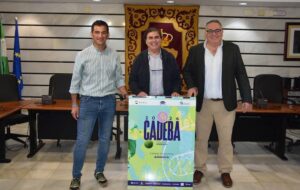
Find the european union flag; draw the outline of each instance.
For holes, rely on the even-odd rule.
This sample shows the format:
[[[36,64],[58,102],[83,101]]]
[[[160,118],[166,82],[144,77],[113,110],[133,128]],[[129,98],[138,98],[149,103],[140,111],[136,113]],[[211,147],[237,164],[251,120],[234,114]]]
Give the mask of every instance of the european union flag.
[[[15,31],[14,46],[14,50],[13,67],[13,72],[16,77],[18,81],[18,85],[19,97],[21,100],[23,85],[22,73],[21,66],[21,57],[20,50],[19,39],[18,26],[18,22],[16,17],[15,24]]]

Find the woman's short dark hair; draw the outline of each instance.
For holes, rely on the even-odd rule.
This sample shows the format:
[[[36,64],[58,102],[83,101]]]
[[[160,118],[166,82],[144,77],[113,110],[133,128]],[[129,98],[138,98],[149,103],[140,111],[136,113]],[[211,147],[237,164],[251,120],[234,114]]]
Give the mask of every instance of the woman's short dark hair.
[[[105,26],[107,29],[108,34],[109,32],[109,27],[107,23],[105,21],[101,20],[97,20],[92,24],[91,28],[91,32],[95,31],[94,30],[94,26]]]
[[[154,27],[151,27],[149,28],[144,32],[143,39],[146,41],[148,33],[153,32],[157,32],[159,35],[161,39],[162,37],[162,35],[160,30]]]

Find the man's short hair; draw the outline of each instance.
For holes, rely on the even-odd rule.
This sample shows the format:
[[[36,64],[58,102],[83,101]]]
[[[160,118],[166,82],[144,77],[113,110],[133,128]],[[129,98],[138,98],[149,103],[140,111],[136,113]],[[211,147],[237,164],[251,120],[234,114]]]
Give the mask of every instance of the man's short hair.
[[[95,31],[94,30],[94,26],[105,26],[107,29],[108,34],[109,32],[109,27],[107,23],[105,21],[101,20],[97,20],[92,24],[91,28],[91,32]]]
[[[147,36],[150,32],[157,32],[159,35],[161,39],[162,37],[162,35],[160,30],[154,27],[152,27],[148,28],[144,33],[143,38],[146,42]]]
[[[222,28],[222,24],[219,20],[215,19],[213,20],[211,20],[206,23],[206,27],[211,23],[216,23],[220,25]]]

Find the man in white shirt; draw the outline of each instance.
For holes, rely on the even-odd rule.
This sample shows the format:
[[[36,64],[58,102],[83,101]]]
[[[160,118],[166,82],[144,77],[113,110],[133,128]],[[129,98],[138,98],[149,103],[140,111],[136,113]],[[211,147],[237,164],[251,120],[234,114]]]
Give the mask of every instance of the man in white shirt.
[[[219,144],[217,157],[219,170],[222,182],[225,187],[232,187],[233,183],[229,173],[232,171],[233,159],[233,149],[231,140],[233,127],[235,118],[235,110],[237,106],[236,83],[237,80],[243,104],[241,105],[245,113],[250,107],[252,101],[250,85],[242,58],[238,46],[230,42],[223,41],[223,33],[222,24],[217,20],[211,20],[206,25],[206,41],[191,48],[183,72],[183,76],[188,88],[188,96],[197,96],[197,103],[196,107],[197,111],[196,134],[195,161],[194,183],[199,184],[207,169],[206,165],[208,146],[208,141],[213,123],[215,122],[218,135]]]

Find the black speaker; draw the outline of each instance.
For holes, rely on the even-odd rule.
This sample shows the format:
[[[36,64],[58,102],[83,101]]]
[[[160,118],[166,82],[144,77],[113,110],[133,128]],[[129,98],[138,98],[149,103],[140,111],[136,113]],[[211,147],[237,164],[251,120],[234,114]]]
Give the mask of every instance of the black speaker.
[[[49,95],[42,95],[42,104],[48,105],[56,103],[55,102],[53,97],[54,91],[54,87],[52,87],[51,94]]]
[[[42,95],[42,104],[47,105],[53,104],[56,102],[53,100],[53,96],[47,95]]]
[[[259,98],[256,100],[256,104],[257,108],[266,108],[268,104],[268,100],[264,98]]]

